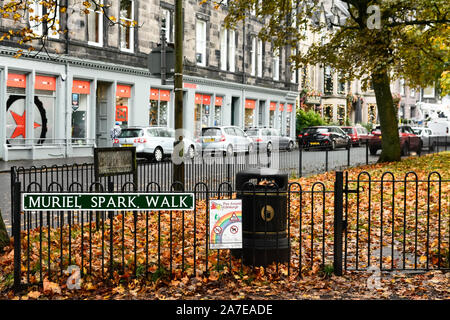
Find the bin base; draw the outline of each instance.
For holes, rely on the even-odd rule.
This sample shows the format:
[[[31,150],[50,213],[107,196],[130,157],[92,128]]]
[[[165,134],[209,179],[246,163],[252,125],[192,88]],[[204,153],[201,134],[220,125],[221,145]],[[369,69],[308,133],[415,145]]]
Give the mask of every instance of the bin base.
[[[249,239],[243,238],[243,249],[232,249],[231,252],[235,258],[242,258],[242,264],[250,266],[261,266],[265,267],[273,263],[279,263],[288,262],[290,258],[290,251],[288,238],[282,238],[277,240],[271,239]]]

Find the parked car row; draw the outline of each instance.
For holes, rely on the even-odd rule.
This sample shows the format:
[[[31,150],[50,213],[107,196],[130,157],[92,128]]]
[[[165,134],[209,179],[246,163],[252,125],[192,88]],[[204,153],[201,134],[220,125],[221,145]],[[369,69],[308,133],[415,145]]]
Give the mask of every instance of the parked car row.
[[[236,126],[215,126],[202,128],[201,135],[194,140],[188,138],[184,138],[184,156],[193,159],[197,153],[210,153],[228,155],[232,155],[238,153],[250,153],[257,150],[259,151],[272,152],[276,148],[290,151],[294,149],[295,143],[293,139],[289,137],[281,135],[278,130],[271,128],[250,128],[245,131]],[[130,127],[122,129],[119,136],[113,143],[114,146],[123,147],[134,146],[138,157],[142,157],[160,162],[163,158],[171,155],[174,149],[175,135],[175,130],[167,127]]]

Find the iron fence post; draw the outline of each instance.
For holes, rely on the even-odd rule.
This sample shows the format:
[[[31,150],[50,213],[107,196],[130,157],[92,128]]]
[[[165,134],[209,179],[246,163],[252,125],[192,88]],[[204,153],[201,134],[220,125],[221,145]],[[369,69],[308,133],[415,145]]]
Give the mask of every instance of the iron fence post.
[[[350,163],[351,163],[350,159],[351,155],[351,143],[350,145],[351,141],[347,146],[347,166],[350,167]]]
[[[302,177],[302,152],[303,146],[302,148],[302,143],[299,142],[299,177]]]
[[[343,271],[342,265],[343,261],[343,243],[342,239],[343,235],[343,171],[336,171],[335,177],[334,192],[334,254],[333,267],[335,275],[341,276]]]
[[[369,146],[368,139],[366,139],[365,142],[366,158],[366,165],[370,164],[369,163]]]
[[[12,166],[10,171],[11,171],[10,175],[10,179],[11,201],[11,224],[13,227],[14,223],[14,184],[16,181],[16,173],[15,166]]]
[[[14,198],[13,207],[14,222],[13,224],[14,250],[14,281],[13,285],[15,294],[21,290],[21,233],[20,235],[21,221],[20,211],[21,205],[21,182],[14,182],[13,187],[13,200]]]
[[[327,147],[325,154],[325,172],[328,172],[328,149]]]

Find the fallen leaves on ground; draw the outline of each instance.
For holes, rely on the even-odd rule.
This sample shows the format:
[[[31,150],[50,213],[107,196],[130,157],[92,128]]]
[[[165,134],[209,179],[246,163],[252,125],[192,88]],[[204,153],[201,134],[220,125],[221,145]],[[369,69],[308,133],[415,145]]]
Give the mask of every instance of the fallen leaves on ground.
[[[389,269],[403,268],[449,267],[449,182],[435,182],[439,176],[444,180],[449,180],[450,152],[419,157],[410,158],[394,164],[378,164],[350,169],[346,177],[349,189],[360,189],[359,193],[345,195],[347,227],[345,236],[344,255],[346,271],[342,277],[332,276],[333,242],[333,194],[334,172],[292,180],[289,202],[289,232],[291,239],[291,264],[273,264],[265,268],[244,266],[227,250],[207,250],[207,201],[199,196],[195,212],[162,212],[118,213],[111,221],[105,213],[88,213],[82,217],[76,211],[69,216],[54,215],[55,226],[49,228],[46,223],[39,227],[40,220],[35,216],[30,220],[30,232],[22,233],[22,282],[30,284],[19,297],[11,291],[14,253],[12,243],[0,257],[0,290],[2,298],[39,299],[43,298],[62,299],[284,299],[450,299],[449,273],[434,270],[424,273],[392,272],[379,274],[379,287],[370,290],[368,283],[374,273],[351,271],[374,265]],[[71,265],[78,266],[83,275],[79,290],[69,289],[68,277],[74,285],[75,273],[64,272]],[[65,221],[63,226],[57,225],[62,217]],[[425,182],[415,182],[416,176]]]

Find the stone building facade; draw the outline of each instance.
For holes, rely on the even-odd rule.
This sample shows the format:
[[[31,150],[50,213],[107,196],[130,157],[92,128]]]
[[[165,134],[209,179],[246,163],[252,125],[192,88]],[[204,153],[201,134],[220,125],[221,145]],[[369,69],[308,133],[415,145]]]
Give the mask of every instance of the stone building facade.
[[[166,22],[166,41],[173,42],[174,1],[111,0],[107,16],[91,8],[89,15],[78,14],[69,9],[58,16],[63,34],[49,30],[45,46],[49,53],[25,54],[17,60],[14,56],[18,48],[15,38],[0,43],[0,158],[6,160],[88,156],[93,154],[93,147],[111,146],[109,131],[117,120],[124,126],[174,126],[174,99],[173,84],[161,85],[160,78],[150,73],[147,66],[148,54],[159,44],[163,17]],[[288,59],[290,49],[285,48],[275,55],[270,43],[263,43],[255,38],[262,24],[254,17],[249,17],[234,30],[225,30],[222,24],[227,11],[226,5],[216,9],[208,2],[202,5],[198,0],[184,1],[184,45],[184,127],[194,138],[202,127],[213,125],[236,125],[244,128],[254,126],[271,126],[290,136],[295,136],[295,104],[298,94],[298,77],[291,74]],[[110,16],[137,22],[139,28],[129,28],[109,22]],[[1,19],[0,28],[3,32],[18,26],[7,19]],[[45,26],[36,25],[26,17],[24,22],[38,32],[46,32]],[[69,0],[69,8],[73,7],[75,1]]]

